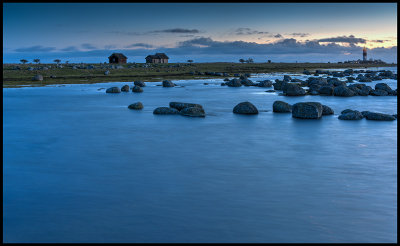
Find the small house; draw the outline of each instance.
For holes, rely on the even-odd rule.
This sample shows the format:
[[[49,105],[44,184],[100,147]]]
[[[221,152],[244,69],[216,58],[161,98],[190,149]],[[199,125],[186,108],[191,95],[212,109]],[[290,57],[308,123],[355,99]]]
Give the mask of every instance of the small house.
[[[146,59],[146,63],[168,63],[168,61],[169,57],[164,53],[157,53],[154,55],[149,55],[144,59]]]
[[[109,59],[109,63],[112,64],[110,63],[121,64],[126,64],[127,62],[127,57],[121,53],[113,53],[112,55],[108,57]]]

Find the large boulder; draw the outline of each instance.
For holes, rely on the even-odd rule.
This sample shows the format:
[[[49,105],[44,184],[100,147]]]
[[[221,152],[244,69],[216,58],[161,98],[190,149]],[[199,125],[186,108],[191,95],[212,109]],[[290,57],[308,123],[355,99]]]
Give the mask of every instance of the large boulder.
[[[135,85],[132,89],[132,92],[139,93],[143,92],[143,89],[139,86]]]
[[[359,111],[355,110],[346,110],[341,112],[343,113],[337,118],[340,120],[360,120],[364,117],[363,116]]]
[[[384,90],[371,90],[369,94],[369,95],[376,96],[388,96],[388,92]]]
[[[233,112],[233,113],[240,114],[244,114],[248,115],[253,114],[258,114],[258,110],[252,103],[248,102],[242,102],[240,103],[234,107]]]
[[[185,108],[190,107],[195,107],[203,109],[202,105],[198,104],[191,103],[175,102],[170,102],[169,105],[172,108],[174,108],[178,110],[179,111],[180,111]]]
[[[32,79],[34,81],[43,81],[43,76],[39,74],[35,75]]]
[[[121,87],[121,91],[125,92],[129,92],[129,88],[130,90],[129,85],[125,85]]]
[[[346,97],[350,97],[355,95],[355,93],[347,87],[345,86],[337,86],[339,87],[335,87],[333,92],[334,96]]]
[[[319,91],[318,89],[319,94],[324,95],[332,96],[333,92],[333,87],[329,86],[323,86],[319,88]]]
[[[292,106],[292,117],[296,118],[305,119],[317,119],[321,118],[323,109],[322,104],[317,102],[299,102],[301,103],[297,103]]]
[[[365,118],[368,120],[383,121],[392,121],[396,119],[396,117],[392,115],[380,113],[370,112],[369,112],[365,114]]]
[[[108,88],[106,91],[106,93],[120,93],[121,91],[119,87],[110,87],[112,88]]]
[[[139,110],[143,109],[143,104],[141,102],[138,102],[131,104],[127,107],[130,109]]]
[[[283,81],[275,80],[275,83],[273,83],[274,89],[275,90],[283,90],[283,89],[288,83],[285,81]]]
[[[227,86],[232,87],[241,87],[242,85],[242,84],[239,79],[235,78],[231,80],[230,81],[225,83]]]
[[[247,86],[252,86],[257,85],[255,83],[250,80],[246,78],[244,79],[243,79],[240,81],[242,85]]]
[[[174,115],[175,114],[179,114],[179,111],[177,109],[168,107],[160,107],[156,108],[153,112],[153,114],[157,114],[166,115],[170,114]]]
[[[323,109],[322,111],[322,115],[330,115],[334,114],[333,108],[332,110],[329,106],[323,105],[322,104]]]
[[[392,91],[392,89],[385,83],[377,83],[375,86],[375,90],[382,90],[388,92],[388,93]]]
[[[283,88],[283,92],[286,93],[286,96],[302,96],[306,94],[305,90],[297,84],[289,83]]]
[[[134,85],[142,87],[145,87],[147,85],[142,81],[134,81]]]
[[[272,81],[268,80],[263,80],[265,81],[261,81],[256,85],[259,87],[272,87]]]
[[[169,80],[165,80],[162,82],[162,86],[165,87],[173,87],[176,85],[174,83]]]
[[[205,117],[205,112],[203,108],[195,107],[184,107],[180,112],[180,114],[184,116],[197,117]]]
[[[281,101],[275,101],[273,104],[273,112],[282,113],[290,113],[292,110],[292,106],[289,104],[285,102]]]

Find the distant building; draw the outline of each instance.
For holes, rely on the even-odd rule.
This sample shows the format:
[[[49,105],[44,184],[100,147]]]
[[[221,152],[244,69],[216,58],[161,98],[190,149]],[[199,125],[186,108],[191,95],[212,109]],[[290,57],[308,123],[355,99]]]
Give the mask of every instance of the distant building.
[[[366,62],[367,60],[367,50],[364,46],[363,51],[363,61]]]
[[[168,63],[168,61],[169,57],[164,53],[157,53],[154,55],[149,55],[144,59],[146,59],[146,63]]]
[[[112,55],[108,57],[109,59],[109,63],[122,64],[126,64],[127,62],[127,57],[121,53],[113,53]]]

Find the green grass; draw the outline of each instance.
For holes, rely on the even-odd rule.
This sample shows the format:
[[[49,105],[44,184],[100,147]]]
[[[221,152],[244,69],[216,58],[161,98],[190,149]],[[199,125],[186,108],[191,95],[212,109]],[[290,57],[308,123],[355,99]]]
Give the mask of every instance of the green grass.
[[[182,63],[177,67],[170,67],[178,64],[171,63],[167,64],[152,64],[152,67],[141,67],[145,64],[136,64],[137,67],[131,68],[127,68],[130,66],[135,66],[135,64],[123,64],[124,69],[99,69],[100,63],[88,64],[84,65],[94,65],[97,69],[72,69],[73,64],[63,65],[63,68],[55,68],[55,64],[3,64],[3,87],[37,86],[41,86],[53,84],[83,84],[105,82],[132,82],[136,80],[149,81],[161,81],[166,79],[173,80],[190,79],[225,78],[220,76],[200,75],[191,75],[190,72],[214,72],[227,73],[231,76],[236,73],[255,73],[296,72],[301,73],[305,68],[313,73],[317,69],[349,68],[358,69],[364,69],[370,67],[398,66],[395,64],[349,64],[327,63],[247,63],[242,64],[238,63],[224,63],[196,63],[192,64]],[[27,67],[42,67],[45,66],[51,66],[52,68],[48,70],[28,71]],[[31,81],[36,74],[40,74],[44,76],[44,81]],[[103,75],[106,70],[110,71],[110,75]],[[15,70],[16,65],[20,67],[20,70]],[[57,78],[50,78],[51,74]]]

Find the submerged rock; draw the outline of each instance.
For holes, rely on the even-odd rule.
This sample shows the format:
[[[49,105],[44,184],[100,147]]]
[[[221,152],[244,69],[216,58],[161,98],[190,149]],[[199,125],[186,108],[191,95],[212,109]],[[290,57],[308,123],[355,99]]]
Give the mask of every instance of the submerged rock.
[[[139,93],[143,92],[143,91],[142,87],[136,85],[132,88],[132,92]]]
[[[345,86],[337,86],[339,87],[335,87],[333,92],[334,96],[346,97],[350,97],[355,95],[355,93],[347,87]]]
[[[258,110],[252,103],[248,102],[241,102],[234,107],[233,112],[233,113],[238,114],[247,114],[245,115],[254,114],[258,114]]]
[[[301,103],[297,103],[292,106],[292,117],[296,118],[307,119],[317,119],[321,118],[323,109],[322,104],[317,102],[299,102]]]
[[[227,86],[232,87],[241,87],[242,85],[242,84],[239,79],[235,79],[237,78],[230,80],[230,81],[225,83]]]
[[[268,80],[263,80],[265,81],[261,81],[256,85],[259,87],[272,87],[272,81]]]
[[[147,85],[142,81],[134,81],[134,85],[142,87],[145,87]]]
[[[275,101],[273,104],[273,112],[282,113],[290,113],[292,110],[292,106],[289,104],[283,101]]]
[[[138,102],[134,103],[128,106],[129,109],[139,110],[143,109],[143,104],[141,102]]]
[[[375,90],[382,90],[388,92],[388,93],[392,91],[392,89],[385,83],[377,83],[375,86]]]
[[[377,90],[371,90],[369,94],[369,95],[376,96],[388,96],[388,92],[384,90],[379,90],[379,89]]]
[[[106,91],[106,93],[120,93],[121,91],[119,87],[110,87],[112,88],[108,88]]]
[[[160,107],[156,108],[153,112],[153,114],[167,115],[172,114],[172,115],[177,114],[179,114],[179,111],[177,109],[168,107]]]
[[[125,92],[129,92],[129,88],[130,90],[129,85],[125,85],[121,87],[121,91]]]
[[[185,108],[190,107],[195,107],[203,109],[202,105],[198,104],[191,103],[175,102],[170,102],[169,105],[172,108],[174,108],[178,110],[179,111],[180,111]]]
[[[340,120],[360,120],[364,117],[363,116],[359,111],[355,110],[344,110],[340,116],[337,118]]]
[[[205,117],[205,112],[203,108],[195,107],[184,107],[180,112],[180,114],[184,116],[197,117]]]
[[[176,85],[174,83],[169,80],[165,80],[162,82],[162,86],[165,87],[173,87]]]
[[[398,118],[392,115],[380,113],[370,112],[369,112],[365,114],[365,118],[368,120],[383,121],[392,121]]]
[[[329,106],[323,105],[322,104],[323,109],[322,111],[322,115],[330,115],[334,114],[333,108],[332,110]]]

